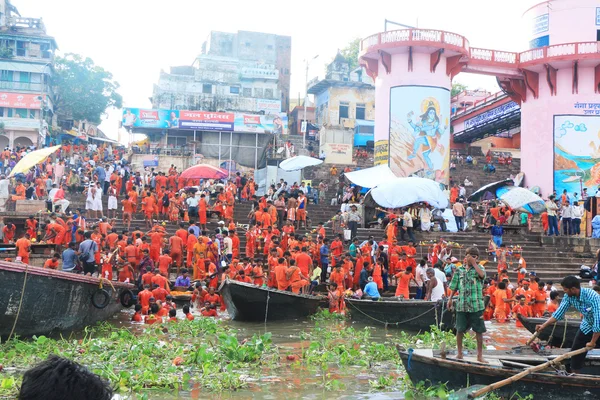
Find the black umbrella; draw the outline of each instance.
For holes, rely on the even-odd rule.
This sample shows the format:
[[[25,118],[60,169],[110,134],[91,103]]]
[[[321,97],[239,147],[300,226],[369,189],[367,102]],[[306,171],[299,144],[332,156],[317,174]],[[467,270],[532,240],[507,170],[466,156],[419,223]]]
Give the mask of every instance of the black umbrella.
[[[483,186],[473,193],[468,197],[468,201],[478,201],[482,199],[486,192],[496,193],[496,189],[506,186],[512,186],[514,183],[512,179],[508,178],[501,181],[494,182]]]

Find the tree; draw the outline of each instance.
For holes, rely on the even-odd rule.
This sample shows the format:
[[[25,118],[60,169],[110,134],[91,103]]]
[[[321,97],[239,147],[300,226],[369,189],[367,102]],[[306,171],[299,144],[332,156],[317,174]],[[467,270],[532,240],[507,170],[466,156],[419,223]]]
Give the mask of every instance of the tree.
[[[468,88],[467,85],[462,84],[457,82],[452,84],[451,94],[451,98],[452,97],[460,93]]]
[[[54,82],[55,90],[54,105],[56,114],[68,116],[75,120],[87,120],[93,123],[101,123],[101,117],[107,108],[111,107],[122,108],[122,96],[116,92],[120,85],[113,80],[112,74],[101,67],[94,64],[93,59],[85,58],[77,54],[69,53],[62,57],[56,57],[54,66],[55,70]]]
[[[350,71],[351,71],[358,67],[358,56],[360,47],[360,43],[361,39],[357,38],[349,42],[345,47],[340,50],[341,55],[345,57],[349,65]]]

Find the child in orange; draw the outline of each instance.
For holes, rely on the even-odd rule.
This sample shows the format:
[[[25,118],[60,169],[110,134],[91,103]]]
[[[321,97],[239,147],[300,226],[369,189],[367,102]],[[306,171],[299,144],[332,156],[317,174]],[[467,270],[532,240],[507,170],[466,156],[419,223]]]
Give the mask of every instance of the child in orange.
[[[495,310],[494,315],[497,321],[501,323],[505,323],[507,319],[505,303],[512,301],[507,297],[506,286],[506,282],[499,282],[498,287],[494,293],[495,301]]]
[[[410,297],[409,285],[411,281],[416,282],[412,273],[412,267],[407,267],[405,271],[401,271],[394,276],[397,278],[397,286],[395,296],[398,297],[402,296],[403,298],[408,300]]]
[[[526,304],[526,299],[524,295],[519,295],[515,297],[517,301],[518,299],[518,304],[513,307],[512,311],[516,319],[516,327],[523,327],[522,323],[521,323],[517,317],[518,314],[524,317],[532,317],[531,307]]]
[[[545,284],[540,282],[538,289],[534,293],[534,304],[532,309],[534,317],[542,317],[546,311],[547,305],[547,294],[545,290]]]
[[[559,305],[560,305],[560,299],[559,294],[557,291],[554,291],[550,292],[550,302],[547,307],[547,312],[551,315],[557,310]]]
[[[112,281],[113,277],[113,266],[110,258],[109,257],[105,257],[102,259],[102,263],[101,276],[102,277],[111,281]]]
[[[59,263],[60,255],[57,253],[55,253],[51,259],[46,260],[46,262],[44,264],[44,268],[58,270],[59,268]]]

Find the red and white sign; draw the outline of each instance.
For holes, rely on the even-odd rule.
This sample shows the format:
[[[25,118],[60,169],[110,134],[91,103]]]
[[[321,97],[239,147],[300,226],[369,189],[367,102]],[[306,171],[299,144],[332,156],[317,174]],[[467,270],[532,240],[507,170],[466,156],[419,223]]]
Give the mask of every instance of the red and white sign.
[[[211,112],[195,111],[185,111],[181,110],[180,113],[180,120],[203,121],[226,122],[234,123],[234,114],[232,113]]]
[[[145,120],[153,120],[158,121],[159,119],[158,111],[156,110],[141,110],[139,111],[140,119]]]
[[[41,109],[41,102],[42,94],[32,94],[12,93],[0,92],[0,107],[18,108],[27,109]]]
[[[247,125],[259,125],[261,124],[261,120],[259,115],[245,115],[243,116],[244,120],[244,124]]]

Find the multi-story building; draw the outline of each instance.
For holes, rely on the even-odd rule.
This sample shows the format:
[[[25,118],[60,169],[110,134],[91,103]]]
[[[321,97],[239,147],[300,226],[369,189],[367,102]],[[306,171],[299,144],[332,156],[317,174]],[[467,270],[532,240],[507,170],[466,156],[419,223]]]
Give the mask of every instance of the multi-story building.
[[[51,121],[53,113],[51,77],[54,52],[57,47],[54,38],[48,35],[41,19],[20,17],[14,6],[7,0],[0,0],[0,148],[9,147],[38,145],[44,142],[48,126],[48,121]]]
[[[154,85],[152,101],[153,109],[219,111],[229,111],[272,114],[288,111],[289,99],[291,53],[291,38],[272,34],[242,31],[231,33],[212,31],[203,46],[202,53],[197,57],[192,66],[171,67],[170,73],[161,72],[158,83]]]

